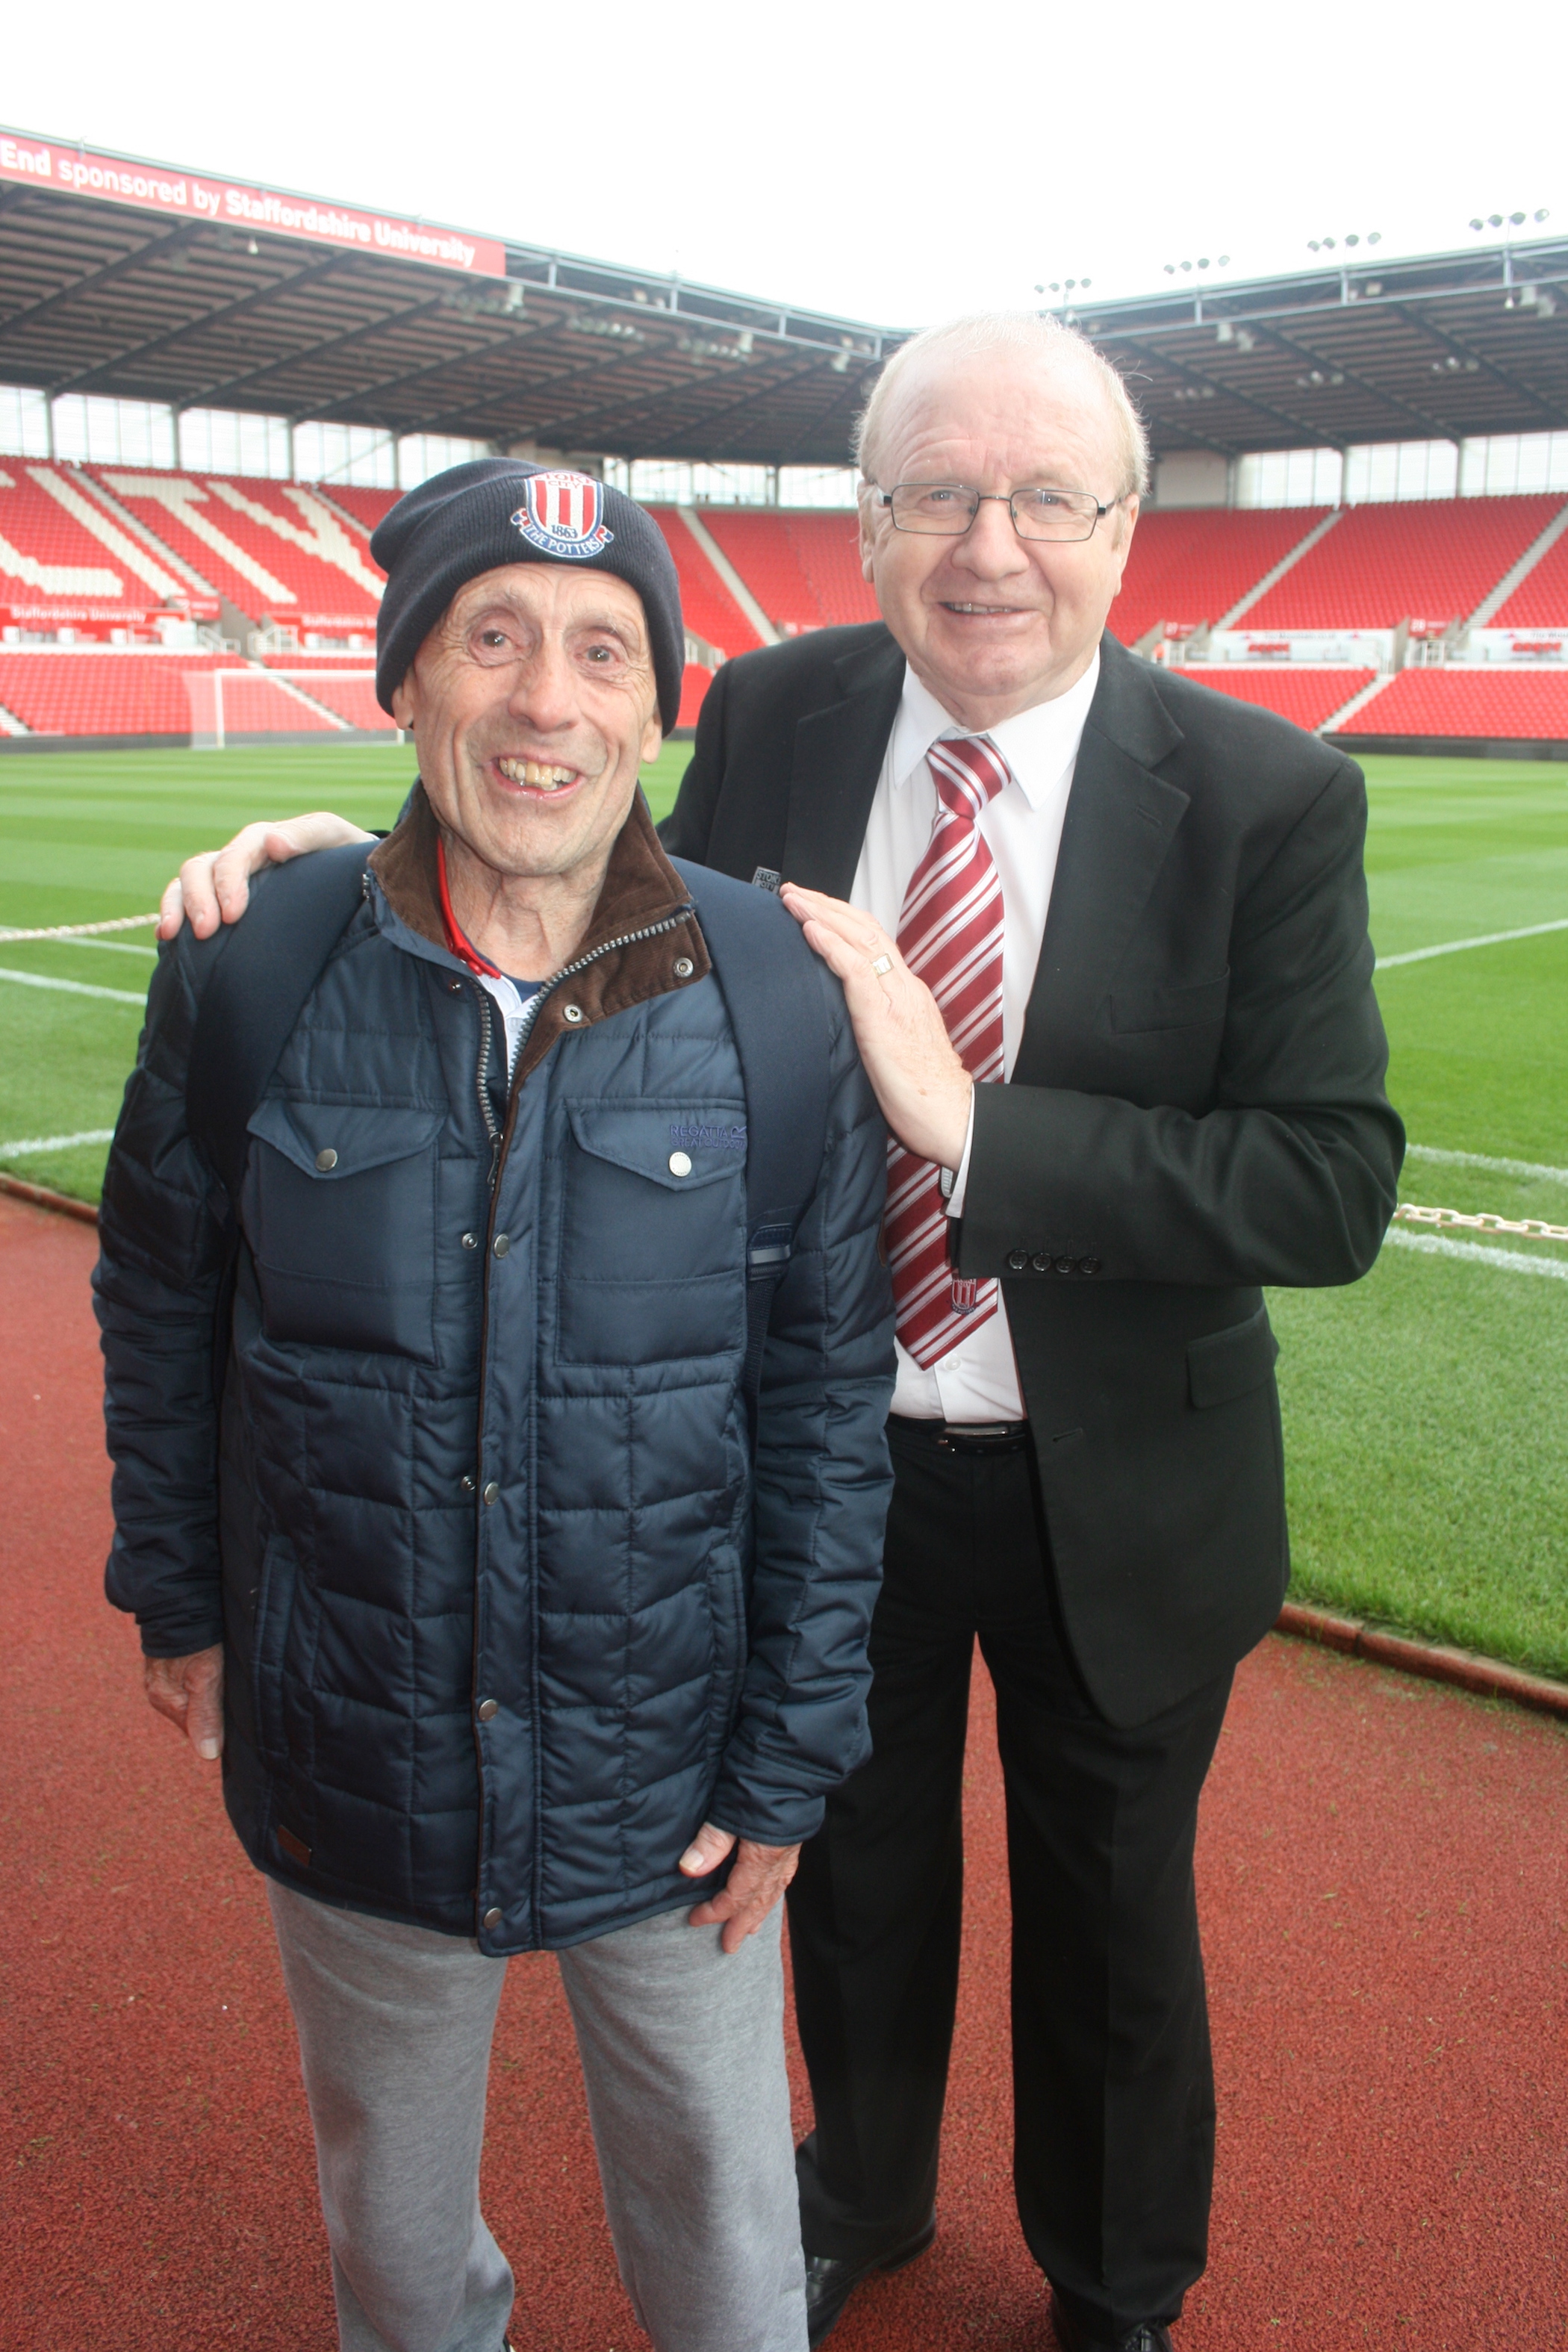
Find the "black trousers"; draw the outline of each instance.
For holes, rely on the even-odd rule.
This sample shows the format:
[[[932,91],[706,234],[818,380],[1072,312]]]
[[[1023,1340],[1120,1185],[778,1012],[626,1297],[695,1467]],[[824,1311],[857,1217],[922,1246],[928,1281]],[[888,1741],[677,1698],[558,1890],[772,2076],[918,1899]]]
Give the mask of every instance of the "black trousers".
[[[973,1648],[976,1636],[995,1685],[1011,1886],[1016,2194],[1025,2236],[1036,2259],[1082,2326],[1113,2339],[1143,2321],[1173,2318],[1205,2264],[1214,2147],[1213,2076],[1193,1874],[1197,1804],[1230,1694],[1228,1673],[1147,1725],[1121,1732],[1101,1719],[1080,1683],[1063,1635],[1029,1453],[973,1456],[944,1451],[921,1424],[892,1423],[896,1486],[871,1640],[873,1757],[830,1799],[824,1828],[805,1847],[788,1901],[796,2004],[817,2119],[797,2158],[807,2253],[856,2258],[917,2231],[931,2209],[957,1986],[963,1891],[961,1794]]]

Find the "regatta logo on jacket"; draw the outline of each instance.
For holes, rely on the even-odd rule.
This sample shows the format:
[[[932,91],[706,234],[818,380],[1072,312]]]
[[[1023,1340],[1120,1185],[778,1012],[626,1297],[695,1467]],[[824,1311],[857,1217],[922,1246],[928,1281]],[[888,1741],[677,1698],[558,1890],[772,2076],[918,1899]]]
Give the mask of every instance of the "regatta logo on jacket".
[[[671,1123],[668,1131],[670,1143],[685,1149],[710,1149],[744,1154],[747,1143],[747,1128],[743,1125],[725,1127]]]

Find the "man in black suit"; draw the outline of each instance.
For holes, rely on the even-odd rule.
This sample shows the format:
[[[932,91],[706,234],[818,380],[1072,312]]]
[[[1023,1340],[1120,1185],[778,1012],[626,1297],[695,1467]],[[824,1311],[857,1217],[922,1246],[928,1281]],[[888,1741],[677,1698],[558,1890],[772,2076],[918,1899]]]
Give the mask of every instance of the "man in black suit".
[[[995,1683],[1012,1894],[1016,2201],[1065,2352],[1159,2352],[1205,2256],[1215,2104],[1192,1864],[1197,1810],[1237,1662],[1274,1621],[1288,1580],[1280,1429],[1262,1285],[1345,1284],[1373,1262],[1394,1201],[1403,1134],[1382,1089],[1387,1052],[1371,987],[1360,772],[1335,751],[1267,713],[1132,659],[1105,629],[1148,475],[1145,439],[1118,377],[1082,338],[1028,315],[964,320],[906,344],[883,373],[860,430],[862,551],[886,624],[820,632],[726,665],[710,689],[666,846],[746,878],[771,877],[844,983],[862,1054],[894,1137],[889,1232],[901,1342],[891,1430],[896,1483],[873,1638],[872,1759],[835,1795],[789,1896],[796,2002],[816,2114],[797,2161],[814,2345],[866,2277],[913,2259],[932,2238],[940,2129],[957,1984],[962,1899],[961,1780],[974,1640]],[[187,867],[199,929],[218,919],[209,877]],[[246,859],[312,843],[252,828]],[[235,862],[218,877],[226,914],[244,898]]]
[[[732,662],[717,673],[665,841],[673,851],[745,877],[768,869],[845,984],[861,1052],[894,1136],[913,1160],[950,1172],[951,1347],[901,1350],[891,1427],[897,1480],[873,1637],[872,1759],[836,1794],[789,1897],[795,1992],[817,2121],[798,2158],[816,2343],[863,2276],[909,2259],[929,2242],[958,1965],[962,1870],[960,1795],[970,1662],[976,1636],[996,1686],[1012,1888],[1016,2200],[1067,2347],[1158,2347],[1205,2261],[1215,2105],[1192,1868],[1197,1804],[1237,1662],[1275,1620],[1288,1580],[1280,1431],[1262,1284],[1340,1285],[1366,1272],[1393,1208],[1403,1135],[1386,1100],[1363,869],[1364,786],[1347,759],[1275,717],[1132,659],[1105,630],[1145,481],[1143,437],[1119,381],[1087,342],[1033,319],[963,322],[907,345],[883,374],[862,427],[862,550],[887,625],[824,631]],[[931,992],[900,951],[938,799],[925,755],[979,738],[1006,766],[979,823],[1003,889],[1003,1069],[959,1057]]]

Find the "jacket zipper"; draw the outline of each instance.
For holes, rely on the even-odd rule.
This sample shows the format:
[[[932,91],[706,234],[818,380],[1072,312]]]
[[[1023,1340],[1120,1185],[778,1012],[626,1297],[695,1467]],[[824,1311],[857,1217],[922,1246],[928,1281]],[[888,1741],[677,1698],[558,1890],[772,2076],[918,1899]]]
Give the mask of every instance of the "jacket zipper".
[[[516,1108],[514,1094],[504,1131],[498,1126],[488,1092],[488,1071],[492,1042],[492,1004],[488,992],[476,978],[476,988],[480,1003],[480,1040],[477,1067],[479,1098],[491,1152],[484,1255],[485,1266],[491,1263],[500,1167]],[[665,919],[607,941],[562,968],[537,991],[526,1010],[516,1052],[521,1056],[545,996],[610,952],[674,930],[696,911],[689,899]],[[537,1798],[539,1783],[538,1631],[531,1611],[532,1744],[535,1793],[534,1864],[530,1892],[533,1930],[537,1937],[542,1861]],[[488,1393],[489,1276],[487,1272],[482,1301],[475,1465],[477,1511],[482,1511],[485,1399]],[[474,1734],[480,1792],[478,1864],[482,1880],[488,1854],[488,1812],[482,1748],[476,1724]],[[477,1555],[479,1528],[476,1525],[475,1638],[470,1705],[477,1703],[481,1608]]]

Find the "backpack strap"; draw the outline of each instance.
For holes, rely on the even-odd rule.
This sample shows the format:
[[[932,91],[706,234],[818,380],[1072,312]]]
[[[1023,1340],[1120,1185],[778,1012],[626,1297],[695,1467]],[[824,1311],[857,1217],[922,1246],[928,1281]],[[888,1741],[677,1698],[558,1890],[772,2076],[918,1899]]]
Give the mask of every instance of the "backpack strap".
[[[679,858],[671,861],[689,890],[730,1017],[741,1061],[747,1107],[747,1346],[742,1381],[754,1439],[763,1355],[773,1297],[788,1266],[796,1232],[816,1191],[825,1153],[829,1087],[830,1041],[826,1004],[817,961],[793,917],[772,893]]]
[[[248,1122],[259,1105],[279,1060],[336,943],[363,898],[366,844],[355,843],[299,857],[262,873],[252,886],[252,903],[245,918],[226,930],[208,972],[195,1023],[187,1075],[185,1106],[187,1131],[237,1205],[248,1152]]]

